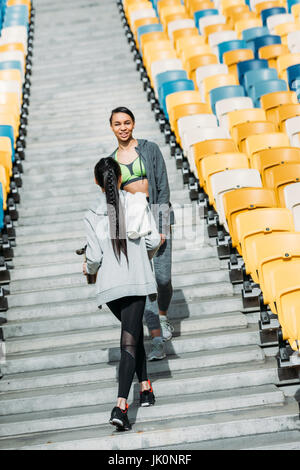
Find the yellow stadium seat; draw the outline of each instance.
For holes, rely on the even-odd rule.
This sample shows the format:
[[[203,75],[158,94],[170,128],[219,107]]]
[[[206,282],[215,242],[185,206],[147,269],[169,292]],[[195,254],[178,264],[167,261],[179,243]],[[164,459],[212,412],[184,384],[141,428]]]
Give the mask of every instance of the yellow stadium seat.
[[[185,41],[182,40],[193,37],[200,37],[199,32],[196,27],[192,28],[186,28],[175,30],[173,33],[173,40],[175,48],[179,55],[181,43]],[[204,44],[204,37],[202,40]]]
[[[170,94],[166,98],[166,105],[169,116],[170,125],[172,130],[176,129],[175,128],[176,116],[176,110],[178,106],[192,103],[193,104],[198,103],[203,104],[201,97],[199,92],[195,90],[185,90],[187,91],[182,91]]]
[[[289,232],[294,231],[294,223],[291,210],[284,208],[274,207],[276,208],[265,208],[248,211],[238,214],[235,219],[235,226],[238,243],[237,248],[239,252],[243,257],[245,265],[246,273],[249,274],[255,278],[255,274],[257,267],[254,262],[255,258],[254,253],[256,240],[264,238],[267,245],[268,241],[268,236],[273,233],[280,232]]]
[[[286,70],[289,66],[293,65],[300,64],[300,53],[291,53],[283,55],[282,55],[277,58],[277,69],[279,78],[287,81],[287,77]]]
[[[244,123],[248,123],[258,121],[267,121],[266,114],[264,110],[260,108],[250,108],[246,109],[231,111],[227,114],[227,118],[229,130],[232,137],[235,141],[238,141],[238,137],[236,129],[238,125]]]
[[[212,140],[208,140],[197,143],[193,145],[194,152],[195,164],[197,169],[197,173],[200,174],[200,168],[201,160],[207,156],[211,155],[215,155],[225,153],[234,153],[238,152],[236,145],[232,139],[214,139]]]
[[[218,60],[215,54],[204,54],[202,55],[197,55],[189,58],[186,63],[185,69],[186,69],[188,73],[188,77],[193,80],[193,81],[197,90],[198,86],[196,78],[196,72],[197,68],[207,65],[217,64]]]
[[[148,25],[153,24],[157,24],[159,23],[159,19],[156,17],[150,17],[148,18],[143,18],[139,19],[134,22],[134,27],[132,28],[132,32],[134,35],[136,46],[138,49],[139,47],[139,45],[137,37],[137,31],[139,27]]]
[[[206,103],[197,102],[193,103],[186,103],[175,105],[172,109],[171,114],[171,118],[169,117],[171,128],[175,134],[177,142],[180,143],[180,135],[179,137],[177,122],[181,117],[186,116],[198,114],[207,114],[211,112],[209,105]]]
[[[184,68],[186,68],[187,61],[192,57],[197,56],[203,55],[212,54],[213,52],[210,46],[206,44],[198,44],[200,45],[195,45],[191,46],[189,45],[184,49],[181,52],[180,57],[182,61]]]
[[[276,207],[276,197],[273,190],[262,188],[242,188],[227,192],[223,196],[223,201],[224,211],[233,247],[238,247],[238,239],[236,229],[236,217],[243,212],[264,208],[272,208]]]
[[[219,24],[214,24],[205,26],[203,30],[203,35],[205,38],[206,43],[208,43],[208,41],[210,34],[212,34],[216,32],[227,31],[233,30],[232,29],[232,27],[230,25],[221,23]]]
[[[210,103],[210,100],[209,93],[212,89],[224,86],[231,85],[237,85],[238,81],[234,74],[220,74],[218,75],[210,76],[205,78],[203,81],[203,88],[205,99],[206,102]]]
[[[232,29],[233,29],[239,15],[243,12],[249,12],[250,10],[248,5],[244,4],[237,4],[239,5],[234,5],[226,8],[223,13],[226,18],[226,23],[232,27]]]
[[[247,151],[246,147],[245,140],[250,136],[269,133],[276,132],[277,128],[273,122],[264,120],[262,121],[256,121],[246,122],[235,125],[233,134],[232,134],[237,146],[242,153]]]
[[[165,59],[173,59],[177,58],[177,56],[175,51],[176,50],[167,48],[167,49],[153,51],[152,50],[147,59],[147,67],[146,64],[144,64],[151,82],[152,88],[153,86],[153,80],[151,72],[151,64],[156,61],[159,61]]]
[[[253,168],[257,169],[260,173],[262,178],[263,185],[265,185],[265,171],[276,166],[285,164],[290,163],[300,163],[300,149],[291,147],[279,147],[277,148],[266,149],[255,153],[252,159]]]
[[[291,12],[296,19],[299,19],[300,13],[300,5],[298,4],[293,4],[291,8]]]
[[[262,21],[259,17],[258,19],[254,13],[255,12],[242,12],[235,18],[234,27],[234,28],[237,33],[238,38],[241,39],[242,37],[242,32],[247,29],[249,29],[253,27],[257,27],[262,26]]]
[[[275,7],[285,6],[285,0],[267,0],[267,1],[255,4],[255,10],[258,16],[259,14],[260,16],[261,11],[267,9]]]
[[[237,71],[237,63],[247,60],[254,59],[254,53],[252,49],[235,49],[237,50],[228,51],[223,54],[223,61],[228,67],[228,69],[229,73],[235,75],[237,79],[238,78]]]
[[[266,112],[267,119],[276,123],[278,122],[278,118],[276,110],[277,107],[286,104],[298,104],[297,94],[293,91],[281,91],[279,92],[274,92],[264,95],[260,98],[261,106]]]
[[[192,35],[184,36],[178,39],[176,43],[176,50],[180,58],[186,49],[187,51],[191,48],[205,45],[205,41],[204,37],[199,35],[199,33],[196,35]]]
[[[251,167],[253,167],[253,161],[255,153],[268,148],[281,147],[285,147],[289,146],[289,139],[287,134],[278,132],[274,132],[270,133],[265,133],[257,135],[251,135],[245,139],[244,145],[245,151],[249,157],[250,161]]]
[[[272,44],[260,48],[258,52],[259,58],[268,60],[268,64],[270,68],[276,68],[277,63],[277,59],[280,55],[284,55],[289,53],[289,50],[287,45],[283,44]]]
[[[291,32],[300,30],[300,24],[295,22],[290,22],[292,23],[287,23],[276,25],[274,29],[275,30],[275,34],[280,36],[281,38],[282,44],[287,45],[287,35]]]
[[[152,32],[150,32],[142,35],[140,41],[142,53],[144,56],[145,45],[152,42],[166,41],[170,42],[169,39],[169,38],[166,32],[156,31]]]
[[[285,202],[283,190],[286,185],[300,181],[300,163],[283,163],[270,168],[266,169],[264,173],[265,182],[265,186],[274,190],[277,196],[278,206],[285,207]]]
[[[290,104],[279,106],[276,111],[277,111],[278,125],[279,130],[285,132],[285,122],[286,120],[296,116],[300,116],[300,103],[296,104]]]
[[[12,151],[10,138],[6,137],[0,137],[0,165],[1,165],[5,168],[7,181],[10,181],[10,177],[12,176]]]

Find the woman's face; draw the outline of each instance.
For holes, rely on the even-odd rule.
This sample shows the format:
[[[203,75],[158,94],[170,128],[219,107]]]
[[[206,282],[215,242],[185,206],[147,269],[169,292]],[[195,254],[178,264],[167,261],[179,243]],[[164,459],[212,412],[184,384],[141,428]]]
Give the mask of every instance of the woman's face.
[[[134,127],[134,123],[132,119],[128,114],[124,113],[115,113],[114,115],[113,113],[111,127],[117,139],[122,142],[126,142],[132,138],[132,134]]]

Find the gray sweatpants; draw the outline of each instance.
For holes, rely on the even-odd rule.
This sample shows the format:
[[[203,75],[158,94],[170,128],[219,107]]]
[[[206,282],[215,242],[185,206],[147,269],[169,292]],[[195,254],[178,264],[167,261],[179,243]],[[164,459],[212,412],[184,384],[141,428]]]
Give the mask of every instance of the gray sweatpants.
[[[170,230],[170,235],[159,249],[156,255],[153,259],[153,262],[158,291],[157,300],[150,301],[149,296],[147,297],[144,316],[145,316],[145,320],[149,330],[160,329],[159,310],[166,311],[168,310],[171,300],[173,292],[171,277],[172,259],[172,233]]]

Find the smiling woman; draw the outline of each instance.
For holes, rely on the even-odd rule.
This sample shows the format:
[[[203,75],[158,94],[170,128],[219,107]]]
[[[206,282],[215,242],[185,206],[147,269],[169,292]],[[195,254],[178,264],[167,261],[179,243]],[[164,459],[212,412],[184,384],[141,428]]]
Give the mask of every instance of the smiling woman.
[[[158,290],[157,301],[146,300],[145,317],[152,339],[152,349],[148,357],[149,360],[163,359],[165,355],[164,350],[164,341],[172,338],[172,328],[167,319],[167,313],[171,300],[173,291],[171,280],[171,255],[172,249],[171,226],[174,222],[174,216],[169,198],[170,194],[167,172],[163,156],[157,144],[143,139],[135,139],[133,133],[135,126],[135,116],[127,107],[118,107],[111,112],[110,121],[111,128],[118,141],[118,148],[109,156],[119,163],[122,175],[122,183],[121,188],[131,193],[141,192],[146,195],[156,221],[159,232],[161,236],[162,244],[153,261]]]

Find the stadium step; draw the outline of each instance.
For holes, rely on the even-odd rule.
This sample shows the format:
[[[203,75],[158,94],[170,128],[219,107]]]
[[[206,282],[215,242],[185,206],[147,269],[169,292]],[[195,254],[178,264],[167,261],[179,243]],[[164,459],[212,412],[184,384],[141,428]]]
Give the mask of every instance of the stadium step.
[[[280,383],[274,349],[261,347],[259,331],[253,315],[243,313],[240,289],[230,283],[226,260],[219,260],[214,240],[208,240],[205,222],[200,218],[197,204],[189,200],[188,190],[153,117],[126,41],[115,2],[108,0],[86,4],[85,0],[35,0],[36,21],[30,114],[19,218],[15,228],[17,234],[8,300],[7,323],[3,325],[7,361],[1,365],[0,396],[0,449],[204,449],[273,447],[290,449],[299,447],[298,405],[291,392]],[[156,396],[156,406],[150,409],[138,408],[139,387],[136,381],[131,388],[129,417],[134,424],[131,433],[116,433],[108,422],[117,392],[120,326],[107,307],[97,308],[94,286],[88,286],[81,273],[81,260],[74,252],[85,243],[82,218],[98,191],[93,180],[93,167],[100,157],[109,155],[117,146],[108,121],[111,110],[118,105],[129,106],[136,116],[135,136],[156,142],[161,148],[166,164],[176,219],[173,249],[173,279],[174,293],[168,317],[174,327],[173,339],[165,344],[167,358],[147,364]],[[148,354],[151,344],[145,325],[145,349]]]

